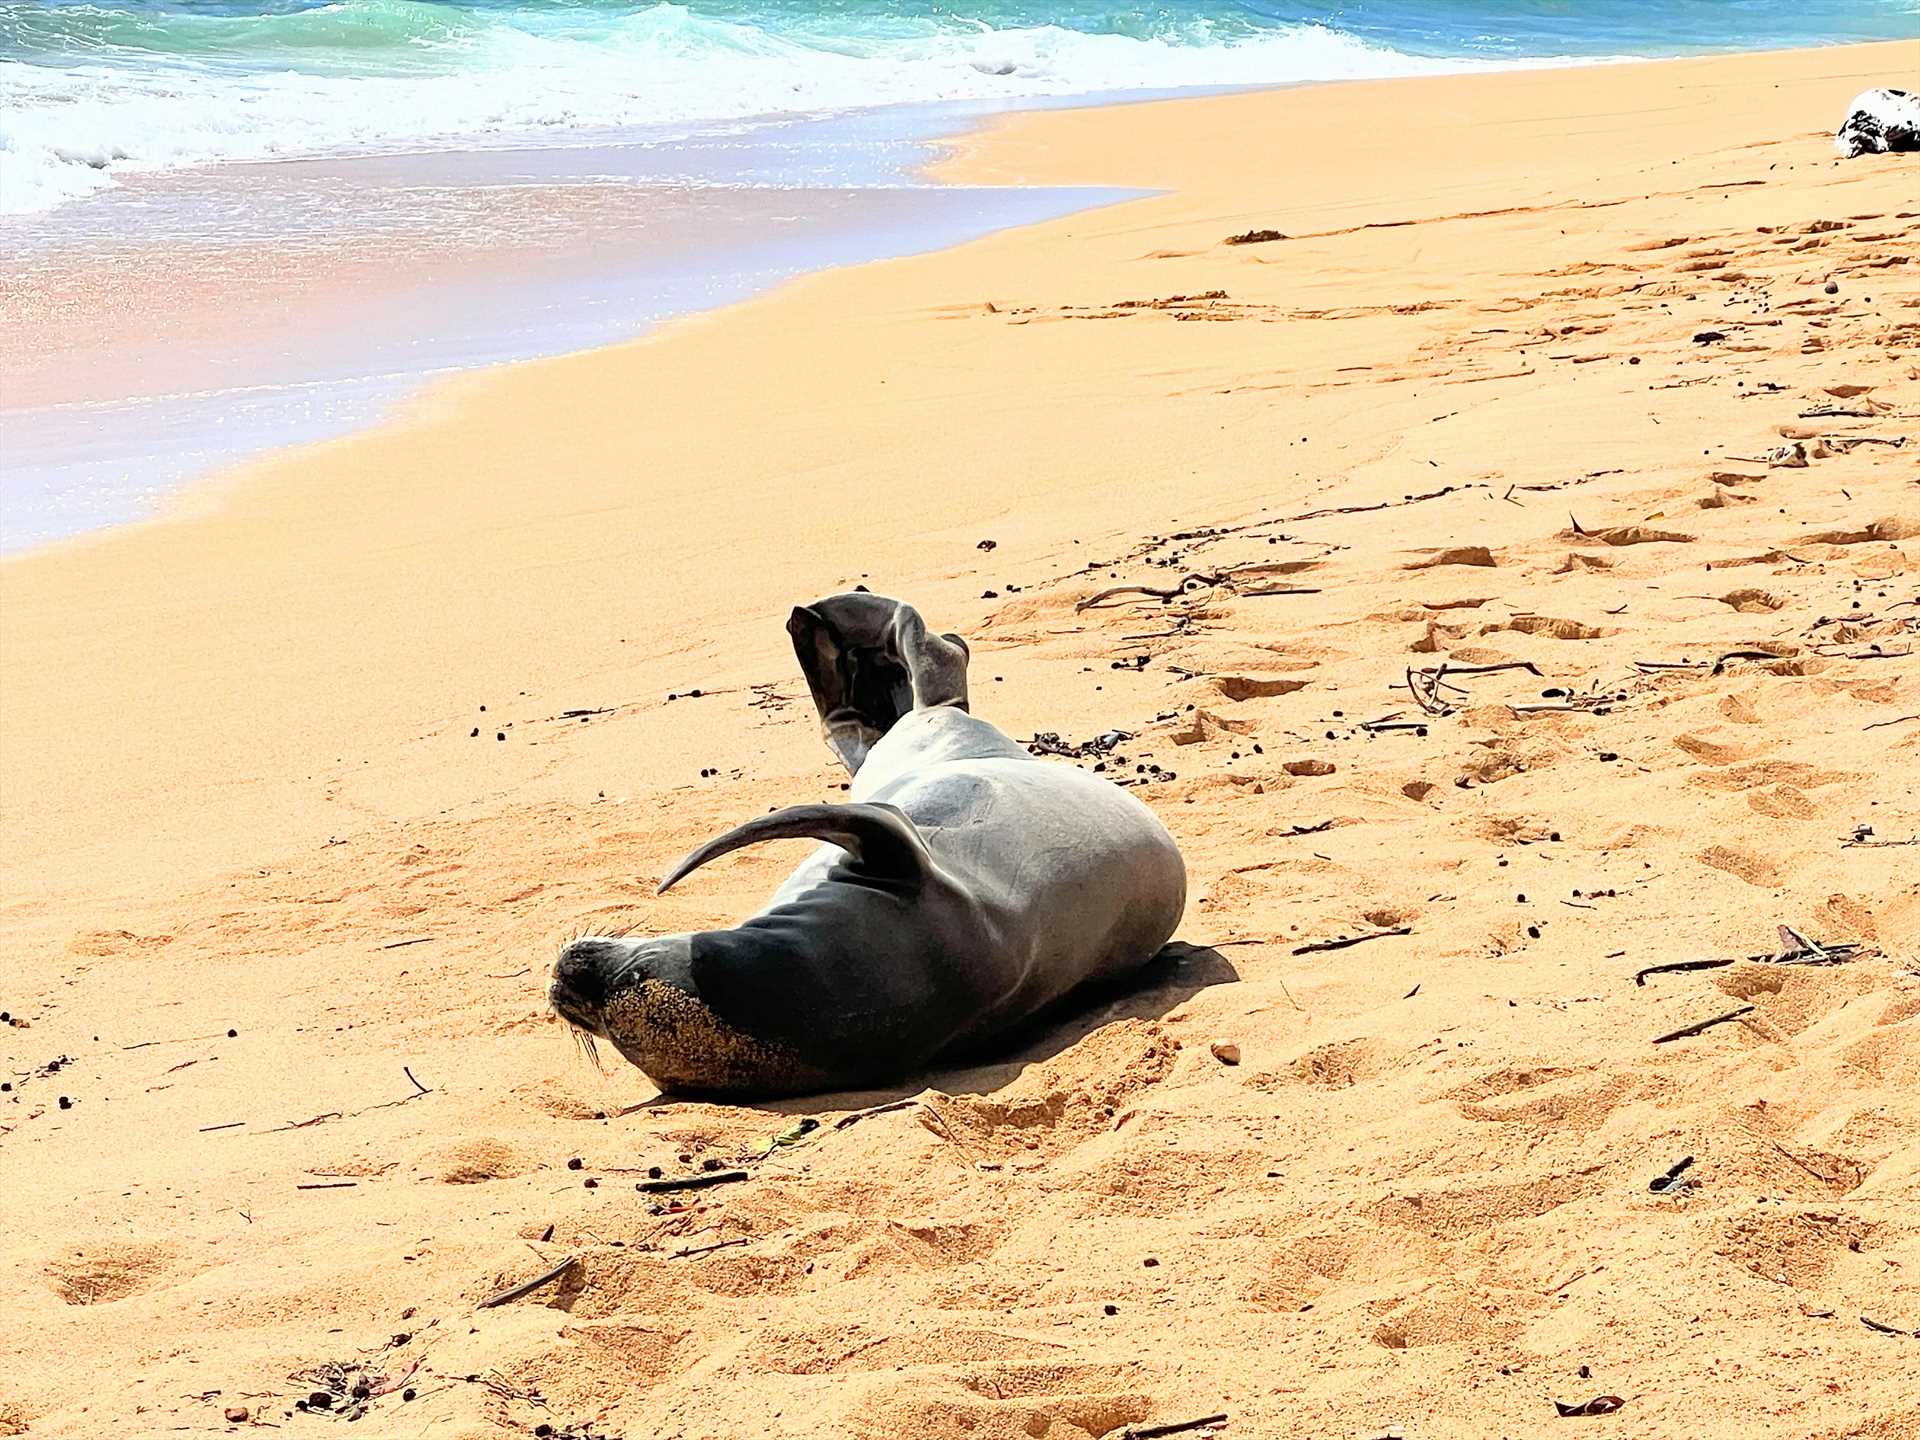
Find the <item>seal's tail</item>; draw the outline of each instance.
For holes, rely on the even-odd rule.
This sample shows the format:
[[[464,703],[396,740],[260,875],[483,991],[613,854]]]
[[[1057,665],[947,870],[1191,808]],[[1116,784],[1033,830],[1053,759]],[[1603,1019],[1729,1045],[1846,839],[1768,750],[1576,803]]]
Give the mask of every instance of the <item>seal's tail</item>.
[[[812,804],[793,806],[751,820],[693,850],[660,884],[656,893],[664,894],[686,875],[717,857],[750,845],[777,839],[810,838],[832,843],[847,851],[856,869],[875,882],[917,888],[931,875],[934,861],[910,819],[896,806],[878,803],[852,803],[840,805]]]

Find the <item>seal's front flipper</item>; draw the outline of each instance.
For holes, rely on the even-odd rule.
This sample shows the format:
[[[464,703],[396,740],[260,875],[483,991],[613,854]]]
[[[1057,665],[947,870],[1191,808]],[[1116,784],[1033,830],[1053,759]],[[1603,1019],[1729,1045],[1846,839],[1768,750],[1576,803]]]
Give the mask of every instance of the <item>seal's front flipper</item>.
[[[913,607],[862,590],[828,597],[793,611],[787,627],[819,712],[828,743],[855,774],[873,746],[903,716],[915,710],[941,706],[968,707],[967,678],[968,648],[958,636],[932,634]]]
[[[763,841],[811,837],[846,849],[857,872],[878,883],[917,889],[932,875],[933,860],[915,826],[899,808],[881,803],[852,803],[839,805],[813,804],[794,806],[751,820],[694,850],[660,883],[657,893],[663,894],[689,873],[719,856]]]

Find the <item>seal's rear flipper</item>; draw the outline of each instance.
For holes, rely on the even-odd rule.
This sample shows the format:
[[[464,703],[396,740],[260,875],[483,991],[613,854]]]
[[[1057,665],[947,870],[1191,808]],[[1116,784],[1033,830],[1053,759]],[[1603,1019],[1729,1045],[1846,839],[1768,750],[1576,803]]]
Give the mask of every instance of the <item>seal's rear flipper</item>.
[[[764,841],[811,837],[846,849],[857,871],[877,882],[918,889],[932,873],[933,861],[913,823],[897,807],[876,803],[852,803],[839,805],[813,804],[794,806],[751,820],[694,850],[660,884],[656,893],[663,894],[695,869],[724,854]]]
[[[793,611],[787,627],[819,712],[828,743],[855,774],[873,746],[901,717],[915,710],[943,706],[968,709],[967,680],[968,648],[958,636],[931,634],[915,609],[895,600],[862,591],[831,596]]]

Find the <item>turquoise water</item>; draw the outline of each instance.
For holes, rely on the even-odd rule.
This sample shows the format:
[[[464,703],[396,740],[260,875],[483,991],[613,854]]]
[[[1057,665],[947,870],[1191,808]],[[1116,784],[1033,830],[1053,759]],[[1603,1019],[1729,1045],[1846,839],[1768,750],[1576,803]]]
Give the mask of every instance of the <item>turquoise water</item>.
[[[1296,3],[1292,0],[1169,0],[1155,4],[1044,3],[1040,0],[709,0],[687,5],[577,0],[114,0],[85,4],[0,0],[0,211],[36,211],[113,184],[117,175],[220,161],[497,144],[570,144],[631,130],[842,112],[876,105],[971,100],[1008,103],[1037,97],[1397,75],[1577,57],[1645,56],[1920,36],[1920,0],[1355,0],[1351,3]]]

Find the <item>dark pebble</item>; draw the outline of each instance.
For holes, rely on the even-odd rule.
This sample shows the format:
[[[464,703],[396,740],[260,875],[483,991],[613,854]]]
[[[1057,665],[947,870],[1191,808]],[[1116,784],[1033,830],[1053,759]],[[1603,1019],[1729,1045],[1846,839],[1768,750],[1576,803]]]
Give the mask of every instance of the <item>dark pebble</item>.
[[[326,1392],[314,1392],[308,1398],[307,1402],[310,1408],[321,1409],[330,1409],[334,1402],[334,1397]]]
[[[1143,1260],[1143,1266],[1146,1268],[1155,1268],[1160,1264],[1156,1257],[1148,1257]]]
[[[1103,1305],[1103,1313],[1108,1316],[1114,1316],[1118,1314],[1118,1307],[1110,1303]]]
[[[1550,842],[1559,843],[1562,838],[1559,831],[1552,831],[1549,836]]]
[[[566,1162],[566,1167],[570,1170],[577,1171],[583,1168],[583,1159],[580,1157],[571,1157]]]
[[[1837,294],[1839,289],[1837,283],[1829,282],[1824,287],[1824,292],[1829,295]]]
[[[72,1100],[68,1097],[63,1095],[58,1098],[58,1107],[62,1110],[69,1110],[72,1106]]]
[[[598,1179],[593,1177],[588,1177],[583,1182],[583,1187],[591,1189],[598,1187],[599,1183]]]
[[[1603,762],[1611,762],[1620,758],[1616,752],[1600,752],[1598,758]]]
[[[701,1165],[701,1169],[705,1172],[711,1172],[719,1170],[722,1166],[722,1162],[717,1158],[710,1157],[702,1160]]]
[[[1530,938],[1536,939],[1540,938],[1540,931],[1537,925],[1531,925],[1527,927],[1527,932]]]
[[[470,738],[477,738],[480,733],[478,727],[474,727],[470,732]]]
[[[414,1388],[407,1388],[402,1393],[402,1398],[403,1402],[411,1402],[416,1398],[417,1392]]]
[[[227,1032],[227,1038],[237,1038],[238,1034],[237,1029],[230,1028]]]
[[[648,1173],[649,1178],[656,1179],[662,1178],[663,1172],[660,1166],[649,1167]]]
[[[504,732],[496,732],[496,740],[503,742],[506,738]]]

